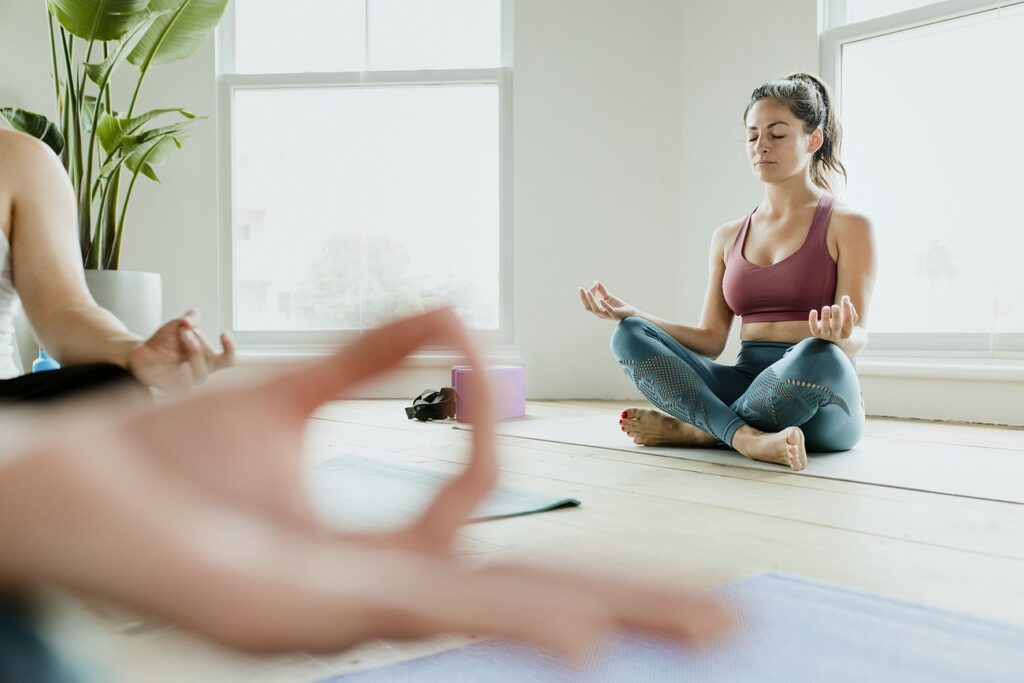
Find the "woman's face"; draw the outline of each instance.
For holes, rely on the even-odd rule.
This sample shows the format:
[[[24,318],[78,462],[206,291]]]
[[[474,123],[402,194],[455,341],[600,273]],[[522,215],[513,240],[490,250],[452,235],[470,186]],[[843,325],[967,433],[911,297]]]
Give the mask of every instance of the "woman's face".
[[[804,130],[803,123],[793,115],[786,105],[767,98],[756,102],[747,114],[746,124],[747,154],[755,176],[764,183],[776,183],[801,173],[806,173],[814,153],[822,145],[823,135],[820,127],[808,135]]]

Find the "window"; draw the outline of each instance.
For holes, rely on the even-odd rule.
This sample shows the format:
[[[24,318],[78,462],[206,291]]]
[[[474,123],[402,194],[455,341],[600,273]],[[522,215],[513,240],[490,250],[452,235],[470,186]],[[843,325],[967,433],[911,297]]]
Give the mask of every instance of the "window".
[[[1023,90],[1018,86],[1024,79],[1024,2],[994,7],[989,3],[955,1],[929,4],[920,2],[885,3],[844,1],[847,17],[872,17],[873,21],[832,28],[822,36],[823,73],[837,85],[839,110],[844,129],[843,158],[850,177],[845,189],[840,182],[839,196],[873,218],[881,259],[870,321],[873,350],[923,352],[986,357],[1019,356],[1024,350],[1024,271],[1019,262],[1024,249],[1024,205],[1019,198],[1024,186]],[[891,17],[874,18],[884,11],[900,11],[916,5],[929,5]]]
[[[243,344],[313,345],[442,303],[452,304],[466,323],[492,341],[510,339],[509,207],[509,70],[503,0],[234,0],[221,29],[222,179],[229,198],[222,210],[226,262],[222,288],[225,322]]]

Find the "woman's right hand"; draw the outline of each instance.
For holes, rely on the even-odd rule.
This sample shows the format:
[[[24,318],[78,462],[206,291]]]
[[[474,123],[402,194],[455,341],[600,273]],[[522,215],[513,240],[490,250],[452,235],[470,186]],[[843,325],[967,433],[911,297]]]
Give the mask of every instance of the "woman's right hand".
[[[596,281],[590,288],[578,288],[580,298],[584,306],[588,311],[601,318],[613,320],[621,320],[638,314],[637,309],[611,294],[600,281]]]

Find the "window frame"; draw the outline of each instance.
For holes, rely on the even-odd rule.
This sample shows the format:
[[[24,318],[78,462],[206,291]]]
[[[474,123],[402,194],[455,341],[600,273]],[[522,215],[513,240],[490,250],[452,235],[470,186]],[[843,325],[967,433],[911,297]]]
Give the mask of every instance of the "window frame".
[[[235,73],[235,2],[231,0],[217,32],[217,76],[219,219],[219,308],[221,329],[229,331],[241,350],[302,353],[323,351],[359,336],[364,330],[239,330],[235,328],[234,251],[234,93],[245,89],[331,88],[377,86],[488,84],[498,88],[498,193],[499,305],[497,330],[472,330],[473,337],[483,344],[512,345],[514,337],[513,316],[512,153],[512,0],[500,0],[500,65],[493,68],[405,70],[399,71]]]
[[[846,0],[820,0],[819,11],[820,68],[822,77],[832,84],[837,112],[842,121],[842,50],[846,44],[1022,4],[1024,0],[999,1],[987,0],[947,0],[855,23],[845,23]],[[1010,359],[1024,359],[1024,333],[889,333],[869,331],[870,343],[861,355],[866,357],[953,358],[1005,360]]]

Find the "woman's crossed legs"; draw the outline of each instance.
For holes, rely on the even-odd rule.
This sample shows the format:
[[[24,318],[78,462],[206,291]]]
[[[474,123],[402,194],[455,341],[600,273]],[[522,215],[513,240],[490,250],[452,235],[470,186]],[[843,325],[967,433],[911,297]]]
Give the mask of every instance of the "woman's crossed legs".
[[[639,443],[651,445],[712,445],[720,442],[731,446],[745,456],[801,469],[806,463],[806,451],[848,450],[859,440],[865,417],[854,365],[835,344],[810,337],[794,345],[775,343],[745,343],[736,366],[721,365],[683,346],[658,327],[638,317],[623,319],[612,336],[611,349],[625,372],[645,397],[670,417],[651,411],[632,409],[623,414],[623,427]]]

